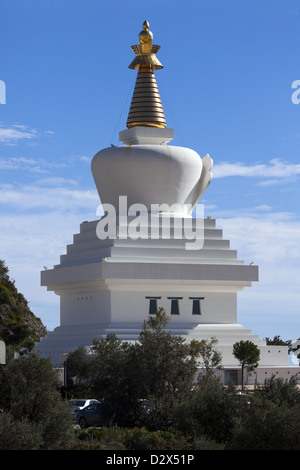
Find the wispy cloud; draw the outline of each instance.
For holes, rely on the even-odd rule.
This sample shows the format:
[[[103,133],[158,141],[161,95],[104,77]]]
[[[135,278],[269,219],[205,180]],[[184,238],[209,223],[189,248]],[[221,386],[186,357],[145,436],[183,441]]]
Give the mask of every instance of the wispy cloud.
[[[30,214],[12,211],[0,217],[0,259],[4,259],[10,271],[11,277],[15,280],[17,288],[22,292],[29,303],[32,310],[50,330],[59,325],[59,297],[40,286],[40,273],[44,266],[51,268],[60,261],[60,256],[66,252],[66,245],[72,242],[72,235],[79,232],[79,227],[84,218],[79,212],[71,211],[52,212],[47,210]]]
[[[259,267],[259,282],[252,285],[251,289],[246,289],[238,295],[238,322],[252,329],[254,333],[260,333],[261,337],[279,334],[288,339],[296,339],[299,335],[296,330],[293,337],[293,326],[299,322],[300,293],[299,288],[299,272],[300,254],[299,250],[300,228],[300,222],[295,214],[286,212],[268,212],[267,207],[257,208],[246,211],[229,213],[229,211],[224,214],[220,211],[216,218],[217,228],[222,229],[224,239],[230,240],[231,249],[236,250],[238,258],[248,264],[254,261]]]
[[[74,187],[69,187],[68,185],[74,186],[74,181],[64,179],[64,185],[62,180],[58,181],[54,179],[42,181],[33,186],[27,185],[15,186],[7,184],[0,186],[0,203],[8,212],[9,208],[27,211],[31,210],[44,209],[48,211],[78,210],[86,209],[90,211],[94,206],[95,210],[99,204],[99,198],[96,190],[84,189],[74,189]],[[41,184],[43,187],[41,191]]]
[[[51,135],[55,135],[55,132],[50,130],[44,131],[45,134]]]
[[[0,143],[6,145],[15,145],[21,142],[25,142],[27,141],[30,146],[35,140],[43,135],[54,136],[55,132],[51,130],[47,130],[39,132],[38,130],[30,128],[31,127],[21,124],[13,124],[7,125],[9,124],[0,123]]]
[[[290,265],[298,266],[300,261],[299,243],[300,235],[300,221],[293,213],[285,212],[269,212],[267,207],[258,206],[252,210],[246,209],[239,213],[234,211],[220,212],[217,219],[217,223],[224,231],[224,237],[231,240],[232,249],[237,249],[241,257],[249,262],[253,260],[260,264],[268,263],[270,265],[280,267],[284,265],[292,266]]]
[[[45,265],[49,267],[59,263],[60,255],[65,253],[66,245],[72,242],[73,233],[78,233],[80,224],[84,220],[93,220],[97,218],[96,211],[99,204],[99,197],[95,188],[80,188],[77,181],[73,179],[49,175],[38,179],[33,184],[13,183],[0,184],[0,258],[5,260],[15,281],[18,288],[25,296],[35,314],[41,317],[43,322],[50,330],[59,325],[59,298],[40,286],[40,272]]]
[[[47,170],[41,168],[41,161],[40,161],[36,159],[20,157],[11,157],[7,158],[0,158],[0,170],[23,170],[27,171],[40,173],[42,172],[46,172]]]
[[[93,158],[86,156],[81,156],[77,157],[80,158],[78,159],[89,164],[91,163],[91,159]]]
[[[34,173],[49,173],[52,169],[57,168],[62,168],[67,166],[67,164],[63,162],[58,162],[50,161],[46,159],[42,158],[35,159],[31,158],[21,157],[0,157],[0,170],[8,170],[6,171],[15,170],[28,171]]]
[[[6,126],[0,123],[0,143],[11,145],[15,144],[20,141],[31,140],[37,138],[38,134],[37,130],[28,128],[27,126],[21,125],[14,125]]]
[[[75,179],[66,178],[58,176],[48,176],[50,177],[41,178],[36,181],[35,184],[40,186],[47,187],[62,187],[60,186],[66,187],[70,185],[74,187],[78,185],[78,183]]]
[[[262,164],[246,165],[240,162],[232,163],[225,162],[214,165],[213,170],[214,178],[220,178],[236,176],[253,178],[266,179],[268,180],[258,182],[259,185],[264,186],[279,183],[285,183],[300,175],[300,164],[286,162],[279,159],[271,159],[268,164]]]

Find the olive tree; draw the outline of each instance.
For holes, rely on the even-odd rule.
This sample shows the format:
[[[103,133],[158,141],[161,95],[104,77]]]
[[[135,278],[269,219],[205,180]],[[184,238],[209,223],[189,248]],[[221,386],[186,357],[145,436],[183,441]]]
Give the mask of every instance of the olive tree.
[[[17,359],[10,359],[6,365],[1,366],[0,371],[0,407],[5,414],[11,417],[10,422],[20,427],[20,423],[32,425],[32,432],[39,432],[40,448],[48,448],[71,436],[72,432],[70,415],[64,402],[61,397],[59,390],[60,385],[56,371],[53,368],[49,359],[39,358],[34,352],[28,356],[21,356]],[[11,446],[15,445],[12,441]]]
[[[270,379],[266,380],[264,385],[260,385],[257,390],[248,397],[249,401],[247,407],[242,408],[236,420],[233,429],[233,435],[231,441],[228,445],[228,449],[239,450],[300,450],[300,391],[298,387],[298,377],[294,376],[289,380],[284,380],[274,376]]]
[[[146,420],[146,425],[152,429],[163,428],[170,425],[175,407],[182,401],[184,396],[191,390],[195,377],[199,347],[195,342],[188,344],[182,338],[165,330],[169,320],[162,308],[154,315],[149,316],[142,326],[138,340],[133,343],[122,341],[114,335],[109,335],[104,339],[94,341],[93,352],[95,356],[94,383],[94,389],[98,397],[103,398],[105,403],[111,407],[110,416],[119,424],[129,424],[137,422],[137,415],[141,419]],[[150,406],[143,407],[146,399]]]
[[[221,369],[222,355],[217,349],[217,345],[218,341],[214,336],[210,340],[206,339],[202,340],[198,343],[198,357],[199,355],[198,364],[201,367],[203,367],[206,373],[212,373],[214,369]]]
[[[189,395],[193,385],[197,368],[197,360],[200,348],[196,341],[187,344],[184,338],[172,334],[165,329],[168,319],[164,311],[161,309],[156,316],[151,316],[145,323],[134,349],[136,369],[143,385],[145,396],[150,400],[152,405],[151,410],[153,412],[148,414],[148,419],[151,415],[152,421],[149,420],[148,425],[154,428],[163,428],[171,423],[174,415],[174,411],[180,404]],[[173,421],[173,426],[177,423]]]
[[[69,353],[65,363],[68,374],[68,376],[76,378],[76,383],[80,384],[88,382],[91,376],[93,368],[93,364],[91,359],[88,354],[87,350],[84,346],[80,346],[74,351]]]

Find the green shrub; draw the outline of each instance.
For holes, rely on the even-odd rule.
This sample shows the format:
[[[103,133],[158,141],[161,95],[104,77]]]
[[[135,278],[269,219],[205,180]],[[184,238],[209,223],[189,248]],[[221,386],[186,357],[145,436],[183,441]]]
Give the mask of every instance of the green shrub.
[[[72,445],[72,449],[80,449],[85,450],[91,449],[98,450],[127,450],[123,442],[124,431],[120,428],[114,426],[112,427],[105,427],[101,429],[92,427],[85,429],[75,429],[75,437],[76,439],[75,444]]]
[[[124,444],[128,450],[161,450],[166,448],[166,442],[161,432],[157,431],[151,432],[143,427],[141,428],[127,429],[124,438]]]
[[[0,413],[0,450],[37,450],[42,446],[43,438],[38,425],[29,421],[28,419],[24,418],[21,420],[15,420],[9,412]]]
[[[224,446],[213,441],[206,436],[200,436],[194,437],[183,433],[175,429],[167,431],[148,431],[145,427],[123,428],[112,426],[112,427],[80,429],[76,429],[76,441],[72,448],[77,449],[127,450],[223,450]]]

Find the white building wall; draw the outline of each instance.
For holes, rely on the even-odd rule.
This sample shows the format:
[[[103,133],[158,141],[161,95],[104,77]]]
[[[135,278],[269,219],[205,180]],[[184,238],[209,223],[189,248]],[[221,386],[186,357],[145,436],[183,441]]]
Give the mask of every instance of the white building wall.
[[[80,289],[76,292],[70,293],[62,293],[60,297],[60,313],[61,319],[60,324],[63,326],[73,325],[110,323],[111,319],[110,310],[111,312],[110,292],[107,290],[102,290],[98,291],[86,289]]]
[[[212,293],[202,292],[173,290],[174,286],[164,286],[164,290],[161,288],[145,290],[136,292],[132,285],[132,290],[127,289],[115,285],[112,287],[111,302],[111,310],[112,314],[111,319],[114,322],[132,322],[141,321],[147,317],[149,313],[149,308],[150,298],[157,298],[157,307],[164,309],[166,313],[170,318],[170,326],[173,322],[178,323],[193,323],[196,325],[200,323],[236,323],[236,293]],[[201,308],[201,315],[192,315],[192,309],[193,301],[189,298],[204,297],[200,302]],[[171,298],[178,298],[180,315],[171,315]]]

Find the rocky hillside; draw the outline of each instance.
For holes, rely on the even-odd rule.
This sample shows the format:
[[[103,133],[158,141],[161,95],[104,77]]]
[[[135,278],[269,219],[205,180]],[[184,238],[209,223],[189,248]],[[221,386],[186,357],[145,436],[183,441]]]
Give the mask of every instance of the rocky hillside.
[[[35,341],[39,341],[41,337],[46,335],[47,331],[40,318],[36,317],[31,311],[26,300],[22,294],[18,292],[13,280],[10,279],[7,268],[4,261],[0,260],[0,340],[1,338],[1,330],[5,329],[6,331],[12,326],[20,323],[27,325],[31,333],[30,334],[31,339]]]

